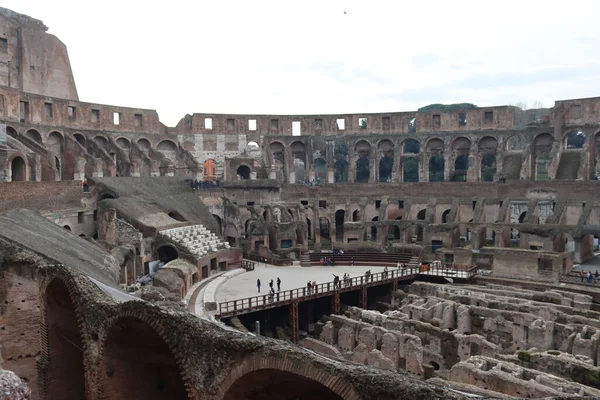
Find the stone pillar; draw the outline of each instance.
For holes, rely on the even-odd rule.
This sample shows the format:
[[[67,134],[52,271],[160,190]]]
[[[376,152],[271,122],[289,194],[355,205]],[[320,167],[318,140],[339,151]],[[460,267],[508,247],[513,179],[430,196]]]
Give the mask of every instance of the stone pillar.
[[[331,184],[331,183],[335,183],[335,176],[334,169],[330,168],[329,168],[327,172],[327,182]]]
[[[257,175],[256,171],[252,171],[250,174],[250,180],[255,180],[257,179]]]
[[[444,160],[444,181],[447,182],[450,180],[450,175],[453,170],[454,172],[454,158],[452,157],[453,153],[452,149],[448,147],[444,152],[443,154]]]
[[[276,167],[277,166],[273,165],[270,167],[269,174],[269,179],[275,179],[277,178]]]
[[[351,183],[355,182],[356,176],[356,167],[357,157],[355,153],[351,153],[353,154],[349,156],[348,175],[348,182]]]
[[[104,210],[101,209],[97,219],[98,233],[98,239],[105,241],[108,243],[115,244],[116,242],[116,210],[112,208]]]

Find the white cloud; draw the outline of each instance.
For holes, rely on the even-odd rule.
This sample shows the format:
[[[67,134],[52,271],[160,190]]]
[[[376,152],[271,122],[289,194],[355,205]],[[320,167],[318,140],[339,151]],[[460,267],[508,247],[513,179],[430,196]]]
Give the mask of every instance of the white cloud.
[[[600,2],[573,0],[567,4],[550,1],[506,1],[494,4],[477,1],[439,1],[417,2],[339,0],[294,2],[272,1],[126,1],[107,0],[101,3],[77,1],[5,0],[4,6],[42,20],[68,47],[80,97],[84,101],[157,109],[166,125],[174,126],[187,112],[242,113],[333,113],[413,110],[432,102],[470,102],[480,105],[498,105],[523,101],[542,100],[547,107],[559,99],[600,95],[600,34],[595,17],[600,10]]]

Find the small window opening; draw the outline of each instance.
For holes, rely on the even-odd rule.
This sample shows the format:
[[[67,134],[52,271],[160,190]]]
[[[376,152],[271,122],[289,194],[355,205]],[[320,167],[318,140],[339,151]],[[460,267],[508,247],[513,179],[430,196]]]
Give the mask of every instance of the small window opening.
[[[438,127],[438,129],[441,125],[441,115],[437,114],[433,114],[432,117],[433,127]]]
[[[459,127],[465,126],[467,125],[467,121],[466,114],[464,113],[459,113]]]
[[[416,133],[417,129],[417,123],[416,118],[413,118],[409,120],[408,125],[408,132],[411,133]]]
[[[341,118],[343,119],[338,119],[337,118],[336,123],[338,130],[345,130],[345,119]]]
[[[363,117],[362,117],[360,118],[359,119],[359,128],[362,129],[366,129],[368,127],[368,123],[367,118]]]
[[[306,200],[302,200],[301,203],[302,205],[307,206],[308,206],[308,201]]]
[[[326,200],[319,200],[319,208],[327,208],[327,204]]]
[[[292,136],[301,136],[301,121],[293,121],[292,124]]]
[[[76,118],[76,107],[72,106],[68,106],[68,118],[71,120],[75,120]]]
[[[53,117],[53,104],[51,103],[46,102],[45,104],[44,102],[45,116],[48,119],[52,119]]]
[[[228,130],[232,130],[235,129],[235,119],[227,119],[227,128]]]
[[[256,131],[257,127],[257,123],[255,119],[249,119],[248,122],[248,129],[251,131]]]
[[[377,208],[378,210],[381,206],[381,200],[376,200],[375,203],[376,210]]]
[[[484,114],[484,123],[487,124],[492,124],[493,122],[493,111],[486,111]]]
[[[399,200],[398,203],[398,208],[403,209],[404,207],[404,200]]]
[[[91,122],[94,123],[98,123],[100,118],[100,111],[97,109],[92,109],[91,112]]]
[[[384,130],[389,130],[391,127],[391,122],[390,117],[383,117],[382,120],[382,125]]]
[[[134,121],[136,127],[142,127],[143,125],[143,118],[142,114],[136,114],[135,113],[134,118],[135,123]]]
[[[78,212],[78,224],[83,224],[84,222],[84,212]]]
[[[205,118],[205,129],[210,130],[212,130],[212,118]]]
[[[0,38],[0,53],[5,54],[7,54],[8,50],[8,43],[6,38]]]
[[[120,125],[121,121],[121,113],[119,112],[113,112],[113,124],[116,125]]]
[[[270,130],[274,132],[278,132],[279,130],[279,120],[277,119],[271,119],[270,124]]]

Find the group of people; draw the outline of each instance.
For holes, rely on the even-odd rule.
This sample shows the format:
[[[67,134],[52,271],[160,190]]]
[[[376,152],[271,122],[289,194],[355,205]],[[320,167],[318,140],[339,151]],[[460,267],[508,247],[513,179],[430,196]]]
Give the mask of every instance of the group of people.
[[[275,294],[274,283],[273,279],[271,279],[269,283],[269,290],[268,294],[269,302],[273,302]],[[278,293],[281,289],[281,281],[279,277],[278,276],[276,281],[277,287]],[[261,282],[260,279],[257,279],[257,285],[258,293],[260,293],[261,286]]]
[[[344,253],[343,249],[339,249],[333,248],[333,250],[332,251],[334,255],[343,255]]]
[[[316,281],[308,281],[307,286],[307,294],[317,293],[317,285]]]
[[[220,186],[220,181],[216,181],[212,180],[208,181],[202,181],[195,180],[191,181],[191,187],[194,189],[204,189],[215,188]]]
[[[587,273],[583,270],[580,271],[581,282],[584,282],[584,279],[587,280],[587,283],[593,283],[595,278],[596,283],[597,281],[598,283],[598,277],[599,279],[600,274],[598,270],[597,269],[593,275],[591,271],[587,271]]]
[[[325,257],[324,257],[320,259],[320,264],[326,266],[331,265],[329,266],[334,266],[335,260],[331,258]]]

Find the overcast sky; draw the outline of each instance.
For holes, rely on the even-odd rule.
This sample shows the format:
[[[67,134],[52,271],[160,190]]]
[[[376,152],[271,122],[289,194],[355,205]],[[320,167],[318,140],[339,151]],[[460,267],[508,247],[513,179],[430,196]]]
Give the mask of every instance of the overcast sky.
[[[41,20],[67,45],[80,99],[84,101],[157,110],[163,123],[173,127],[186,113],[300,114],[409,111],[431,103],[471,102],[479,106],[542,102],[545,107],[552,107],[554,100],[600,96],[600,1],[571,0],[567,2],[527,0],[481,1],[392,1],[360,0],[244,1],[208,0],[132,1],[4,0],[1,5]]]

